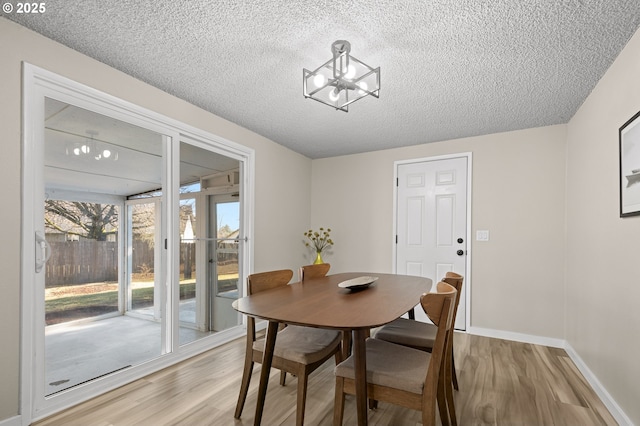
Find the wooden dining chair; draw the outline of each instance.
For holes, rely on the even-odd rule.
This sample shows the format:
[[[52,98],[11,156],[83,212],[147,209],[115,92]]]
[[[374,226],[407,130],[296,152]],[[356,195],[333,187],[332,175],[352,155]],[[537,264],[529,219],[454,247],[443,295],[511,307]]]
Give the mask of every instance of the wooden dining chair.
[[[321,264],[315,264],[307,265],[300,267],[299,272],[299,278],[301,282],[305,279],[309,279],[326,276],[330,268],[330,263],[323,263]],[[281,375],[280,384],[284,386],[286,382],[286,372],[281,370]]]
[[[440,417],[443,425],[456,424],[455,419],[450,419],[447,408],[447,401],[445,389],[445,366],[449,348],[448,341],[453,324],[453,313],[457,291],[448,283],[438,282],[437,293],[428,293],[421,295],[420,304],[430,318],[437,326],[436,338],[431,353],[377,339],[371,338],[366,340],[367,391],[369,400],[382,401],[422,411],[422,425],[427,426],[435,424],[436,402],[440,408]],[[351,356],[335,367],[336,382],[334,412],[334,426],[342,425],[345,398],[345,394],[355,394],[355,380],[354,357]]]
[[[376,331],[375,338],[430,352],[435,340],[437,331],[437,327],[432,324],[430,324],[403,318],[399,318],[392,322],[383,326]],[[456,298],[453,314],[454,325],[460,298],[463,282],[463,276],[453,272],[447,272],[442,280],[453,286],[458,292]],[[456,391],[459,389],[453,354],[453,337],[450,343],[452,347],[451,372],[453,387]]]
[[[278,332],[273,356],[272,367],[296,376],[298,380],[297,389],[297,400],[296,425],[303,425],[307,388],[308,376],[333,355],[337,364],[343,359],[341,348],[341,333],[333,330],[289,325],[281,328]],[[262,363],[265,342],[263,338],[256,338],[255,318],[248,317],[245,361],[241,387],[234,416],[236,420],[240,418],[246,399],[252,374],[254,363]],[[268,272],[253,274],[247,277],[249,295],[287,285],[293,276],[293,270],[277,270]],[[284,374],[279,382],[284,386]]]
[[[311,279],[326,276],[331,266],[329,263],[324,263],[320,264],[315,264],[307,265],[300,267],[299,273],[300,281],[304,282],[305,279]],[[351,331],[346,330],[342,332],[342,345],[343,359],[349,356],[351,348]]]
[[[304,281],[306,279],[310,279],[318,277],[322,277],[326,276],[329,270],[331,265],[328,263],[323,263],[321,264],[317,264],[307,265],[300,267],[299,273],[300,281]]]

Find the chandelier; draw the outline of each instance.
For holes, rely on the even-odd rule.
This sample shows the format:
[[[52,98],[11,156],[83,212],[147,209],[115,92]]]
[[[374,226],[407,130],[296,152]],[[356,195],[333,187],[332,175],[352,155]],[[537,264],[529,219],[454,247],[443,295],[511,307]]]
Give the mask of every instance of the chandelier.
[[[378,99],[380,87],[380,68],[373,68],[350,55],[351,46],[349,42],[344,40],[336,40],[331,47],[333,58],[328,61],[313,71],[303,69],[303,93],[306,98],[310,98],[339,110],[347,112],[350,104],[370,94]]]

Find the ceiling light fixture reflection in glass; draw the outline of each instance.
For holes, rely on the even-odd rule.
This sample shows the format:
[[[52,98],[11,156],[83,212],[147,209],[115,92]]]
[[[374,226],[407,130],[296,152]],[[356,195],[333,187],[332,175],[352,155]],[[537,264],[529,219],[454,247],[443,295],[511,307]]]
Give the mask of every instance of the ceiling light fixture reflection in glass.
[[[118,152],[109,146],[112,144],[99,141],[96,138],[98,132],[91,130],[86,131],[90,138],[86,139],[82,142],[75,142],[67,145],[66,150],[67,155],[76,157],[89,158],[100,161],[101,160],[105,160],[118,161]]]

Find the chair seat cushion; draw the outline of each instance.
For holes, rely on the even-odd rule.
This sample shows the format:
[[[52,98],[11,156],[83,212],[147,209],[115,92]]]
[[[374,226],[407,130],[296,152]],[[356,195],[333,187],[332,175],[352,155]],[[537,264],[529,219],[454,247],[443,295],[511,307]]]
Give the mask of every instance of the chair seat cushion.
[[[295,326],[289,325],[277,334],[274,352],[274,356],[304,364],[311,364],[328,356],[333,353],[340,344],[342,335],[339,331],[299,326]],[[265,338],[254,341],[253,349],[262,352],[264,351]]]
[[[376,339],[369,338],[366,342],[367,382],[374,384],[407,391],[421,395],[424,384],[431,355],[430,353]],[[335,375],[355,380],[354,361],[354,356],[351,356],[335,367]]]
[[[425,323],[419,321],[399,318],[378,329],[374,336],[375,338],[402,345],[412,347],[418,349],[431,351],[434,344],[437,332],[437,327],[431,324]]]

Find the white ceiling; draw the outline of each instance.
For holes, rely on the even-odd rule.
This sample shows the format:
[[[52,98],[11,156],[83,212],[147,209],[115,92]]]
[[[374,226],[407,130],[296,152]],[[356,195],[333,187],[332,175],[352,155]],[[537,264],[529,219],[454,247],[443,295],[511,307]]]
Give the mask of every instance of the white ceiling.
[[[97,0],[89,1],[47,1],[44,15],[12,14],[4,16],[72,48],[314,159],[568,122],[640,24],[640,1],[636,0],[360,0],[346,1],[306,0],[290,1],[174,0]],[[331,58],[330,44],[339,38],[350,41],[353,55],[369,65],[382,67],[380,99],[369,97],[354,103],[346,114],[302,96],[302,68],[314,69]]]

